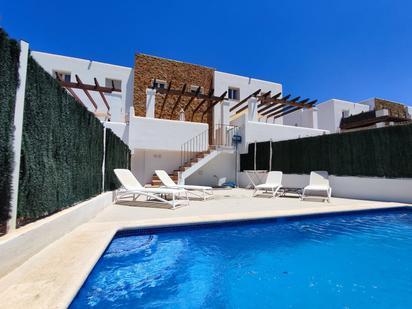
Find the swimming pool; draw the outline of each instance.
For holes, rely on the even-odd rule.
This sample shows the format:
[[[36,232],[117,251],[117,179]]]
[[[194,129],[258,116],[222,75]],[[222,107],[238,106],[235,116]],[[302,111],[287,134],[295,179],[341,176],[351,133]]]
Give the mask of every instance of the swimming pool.
[[[405,209],[398,210],[326,216],[215,224],[210,225],[152,229],[119,233],[112,241],[71,304],[71,308],[93,307],[98,308],[116,307],[129,308],[296,308],[412,308],[412,223],[412,211]]]

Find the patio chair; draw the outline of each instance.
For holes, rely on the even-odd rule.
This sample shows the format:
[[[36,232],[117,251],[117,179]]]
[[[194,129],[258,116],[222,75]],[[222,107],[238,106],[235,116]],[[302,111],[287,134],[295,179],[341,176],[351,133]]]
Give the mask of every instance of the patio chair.
[[[332,189],[329,184],[328,173],[327,171],[312,171],[310,175],[310,181],[309,185],[304,188],[302,193],[301,200],[302,200],[308,197],[321,198],[329,202],[331,197]]]
[[[180,185],[176,184],[164,170],[156,170],[155,172],[165,187],[171,189],[184,189],[186,190],[193,195],[202,198],[204,201],[205,199],[213,197],[213,188],[208,186],[186,185]]]
[[[268,173],[265,183],[260,184],[255,186],[255,189],[252,195],[252,196],[256,196],[258,191],[262,190],[266,192],[270,192],[272,193],[272,197],[276,197],[276,195],[278,191],[282,186],[282,181],[283,173],[280,171],[272,171]]]
[[[187,203],[189,202],[186,190],[182,189],[156,188],[147,188],[143,187],[131,172],[130,170],[124,169],[114,169],[114,172],[121,184],[122,188],[116,191],[116,201],[120,199],[125,197],[132,196],[134,202],[139,195],[146,196],[147,200],[152,199],[162,203],[168,204],[174,208],[178,205],[182,203],[176,199],[182,195],[185,195]],[[173,198],[171,200],[167,200],[165,197],[169,195]]]

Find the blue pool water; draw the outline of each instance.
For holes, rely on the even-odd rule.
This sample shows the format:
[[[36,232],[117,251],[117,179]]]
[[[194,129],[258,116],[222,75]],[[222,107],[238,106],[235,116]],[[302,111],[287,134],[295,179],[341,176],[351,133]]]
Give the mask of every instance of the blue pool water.
[[[131,232],[116,235],[72,303],[71,308],[93,307],[98,308],[118,307],[123,308],[392,308],[412,308],[412,211],[404,209],[392,211],[304,218],[258,221],[193,227],[173,228]]]

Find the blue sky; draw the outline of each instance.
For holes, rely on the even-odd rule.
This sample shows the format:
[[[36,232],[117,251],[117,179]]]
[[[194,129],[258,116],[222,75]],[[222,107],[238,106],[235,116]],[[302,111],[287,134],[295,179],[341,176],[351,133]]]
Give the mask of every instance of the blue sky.
[[[330,98],[337,98],[358,101],[371,97],[386,98],[412,105],[412,1],[353,0],[337,1],[214,1],[76,1],[38,1],[0,0],[0,23],[13,38],[28,40],[33,50],[43,51],[129,66],[133,66],[133,58],[135,51],[208,66],[218,70],[282,83],[286,92],[323,101]]]

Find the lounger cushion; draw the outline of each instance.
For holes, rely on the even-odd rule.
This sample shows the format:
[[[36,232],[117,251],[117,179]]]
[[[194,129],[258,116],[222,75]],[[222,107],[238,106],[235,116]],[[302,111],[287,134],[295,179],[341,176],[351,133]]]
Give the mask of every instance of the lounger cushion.
[[[164,188],[137,188],[133,189],[133,188],[129,190],[127,191],[129,191],[138,193],[139,191],[142,192],[152,193],[159,194],[165,194],[180,193],[184,193],[185,191],[184,189],[180,189]]]
[[[255,187],[258,189],[269,189],[276,188],[281,186],[281,184],[275,184],[267,183],[263,183],[265,184],[260,184]]]
[[[214,188],[207,186],[190,185],[179,185],[177,186],[176,187],[176,188],[180,188],[188,190],[211,190]]]
[[[321,185],[309,185],[309,186],[304,187],[305,195],[309,193],[311,195],[324,196],[328,196],[328,191],[330,188],[329,186]]]

